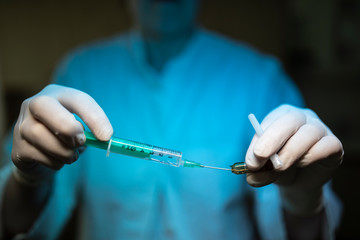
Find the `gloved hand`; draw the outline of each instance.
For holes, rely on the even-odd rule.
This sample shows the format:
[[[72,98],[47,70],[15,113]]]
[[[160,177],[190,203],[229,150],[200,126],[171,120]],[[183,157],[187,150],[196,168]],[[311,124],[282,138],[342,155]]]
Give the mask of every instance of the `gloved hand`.
[[[259,137],[255,135],[248,149],[246,156],[246,163],[248,168],[253,171],[257,171],[264,167],[270,157],[277,152],[283,165],[275,166],[273,171],[261,171],[247,174],[247,182],[251,185],[257,187],[263,186],[274,182],[280,186],[280,190],[283,201],[283,205],[289,212],[300,215],[315,213],[322,209],[322,187],[331,177],[337,167],[341,164],[343,155],[343,148],[341,142],[319,118],[312,110],[298,108],[288,105],[282,105],[274,110],[266,116],[261,125],[264,131],[263,135]]]
[[[62,168],[64,164],[70,164],[77,160],[79,155],[78,148],[85,143],[85,137],[82,124],[76,120],[72,113],[77,114],[91,130],[97,138],[104,141],[109,140],[113,133],[112,127],[108,119],[103,111],[95,101],[87,94],[78,90],[58,85],[49,85],[36,95],[24,101],[22,104],[19,116],[14,129],[12,155],[11,153],[12,160],[16,167],[18,178],[25,178],[25,180],[41,180],[53,175],[54,171]]]

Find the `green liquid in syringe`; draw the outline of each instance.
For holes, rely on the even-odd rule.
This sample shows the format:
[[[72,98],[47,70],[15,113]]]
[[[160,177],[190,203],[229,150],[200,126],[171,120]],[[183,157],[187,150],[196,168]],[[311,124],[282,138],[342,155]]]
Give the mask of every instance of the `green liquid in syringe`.
[[[231,166],[231,168],[221,168],[208,166],[192,161],[186,160],[182,158],[182,152],[165,148],[155,146],[139,142],[112,137],[109,141],[101,141],[96,138],[91,132],[85,131],[86,140],[85,144],[88,146],[91,146],[102,149],[107,150],[108,154],[111,152],[128,156],[149,160],[168,165],[178,167],[182,166],[192,168],[208,168],[224,170],[229,170],[236,174],[240,174],[248,172],[245,163],[236,163]]]

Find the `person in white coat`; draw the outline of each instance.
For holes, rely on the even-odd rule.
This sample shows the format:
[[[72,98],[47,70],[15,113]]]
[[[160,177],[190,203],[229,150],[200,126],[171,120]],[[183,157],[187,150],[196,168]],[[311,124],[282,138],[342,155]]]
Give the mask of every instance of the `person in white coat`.
[[[343,151],[341,143],[313,111],[305,108],[300,93],[282,69],[278,61],[247,46],[201,28],[196,23],[198,1],[157,1],[140,0],[131,2],[136,24],[133,30],[108,39],[83,46],[72,52],[63,60],[54,76],[54,83],[23,102],[13,135],[12,158],[13,165],[3,169],[0,176],[4,179],[1,189],[2,202],[3,234],[21,239],[56,239],[75,207],[79,206],[77,233],[79,239],[254,239],[257,231],[263,239],[303,239],[332,238],[339,219],[340,206],[327,183],[341,162]],[[181,150],[188,158],[208,165],[225,166],[244,160],[252,172],[242,176],[220,171],[201,169],[176,168],[113,154],[107,159],[104,151],[88,147],[81,155],[79,149],[85,144],[84,125],[100,140],[108,141],[115,133],[123,138]],[[251,111],[260,119],[264,134],[260,137],[255,134],[246,118]],[[275,152],[279,154],[280,164],[274,165],[272,170],[264,170],[264,166]]]

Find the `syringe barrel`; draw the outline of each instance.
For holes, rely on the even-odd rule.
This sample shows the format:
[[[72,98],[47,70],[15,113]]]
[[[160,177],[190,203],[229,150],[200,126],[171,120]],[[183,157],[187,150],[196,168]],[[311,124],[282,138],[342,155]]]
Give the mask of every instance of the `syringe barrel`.
[[[91,132],[85,131],[86,140],[85,144],[91,146],[103,149],[113,153],[116,153],[133,157],[154,161],[168,165],[179,167],[182,162],[182,152],[177,151],[160,147],[157,147],[152,145],[139,142],[112,137],[110,141],[101,141],[97,139]]]
[[[151,158],[150,160],[156,161],[162,163],[173,166],[177,167],[181,166],[182,162],[182,152],[177,151],[160,147],[153,146],[152,151]]]

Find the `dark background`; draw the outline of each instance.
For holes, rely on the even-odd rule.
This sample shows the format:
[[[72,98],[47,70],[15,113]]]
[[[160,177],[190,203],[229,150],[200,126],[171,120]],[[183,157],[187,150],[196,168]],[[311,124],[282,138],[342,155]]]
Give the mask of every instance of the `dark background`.
[[[360,222],[360,200],[358,174],[360,164],[358,160],[360,153],[358,136],[360,132],[357,122],[359,118],[360,92],[357,82],[360,78],[360,0],[251,0],[204,0],[199,22],[207,28],[217,31],[238,40],[245,41],[265,52],[276,56],[282,61],[287,72],[294,80],[302,91],[308,106],[316,112],[342,141],[345,149],[344,162],[335,175],[332,185],[344,204],[344,213],[342,223],[337,235],[339,239],[360,239],[360,234],[357,228]],[[120,0],[0,0],[0,70],[1,90],[4,96],[5,110],[1,116],[7,130],[17,117],[21,102],[26,98],[38,92],[48,83],[54,67],[62,56],[71,49],[83,43],[115,34],[131,27],[131,22],[125,4]]]

